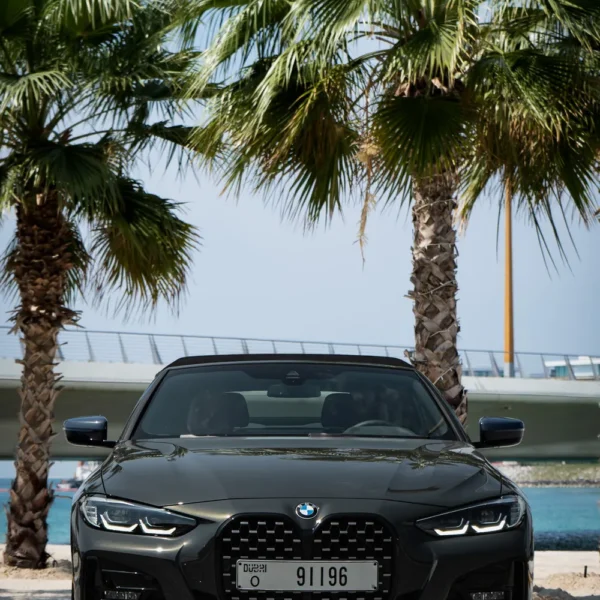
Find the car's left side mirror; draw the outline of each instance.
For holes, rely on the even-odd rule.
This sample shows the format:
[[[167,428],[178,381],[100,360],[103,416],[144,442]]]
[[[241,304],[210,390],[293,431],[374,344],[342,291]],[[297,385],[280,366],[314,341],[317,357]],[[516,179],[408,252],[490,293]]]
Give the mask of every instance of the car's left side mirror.
[[[92,416],[90,417],[84,417],[72,418],[65,421],[63,427],[67,441],[74,445],[111,448],[115,446],[116,442],[107,440],[108,434],[108,423],[106,418],[102,416]]]
[[[525,424],[520,420],[511,418],[497,417],[485,417],[479,420],[480,437],[480,441],[473,445],[477,448],[493,448],[515,446],[519,444],[523,438],[525,430]]]

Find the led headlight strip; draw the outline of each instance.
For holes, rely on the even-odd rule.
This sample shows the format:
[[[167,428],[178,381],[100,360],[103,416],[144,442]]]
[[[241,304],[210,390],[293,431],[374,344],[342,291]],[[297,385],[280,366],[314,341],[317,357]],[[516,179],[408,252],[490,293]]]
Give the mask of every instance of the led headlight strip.
[[[450,536],[457,536],[474,535],[498,532],[515,528],[519,526],[524,518],[526,507],[524,500],[517,495],[503,497],[499,499],[471,506],[419,520],[416,524],[419,528],[431,534],[443,537]]]
[[[167,510],[109,498],[102,496],[88,496],[81,503],[80,508],[83,518],[90,526],[112,532],[157,536],[177,536],[187,532],[194,528],[197,524],[196,520],[190,517],[177,514]]]

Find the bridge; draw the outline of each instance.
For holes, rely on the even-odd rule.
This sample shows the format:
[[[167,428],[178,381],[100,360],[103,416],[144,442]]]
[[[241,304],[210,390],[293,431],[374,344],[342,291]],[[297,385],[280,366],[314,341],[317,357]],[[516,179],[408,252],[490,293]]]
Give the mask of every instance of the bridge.
[[[524,444],[513,449],[487,451],[492,459],[564,459],[587,460],[600,458],[600,357],[518,352],[515,356],[516,367],[515,378],[503,377],[501,351],[467,350],[460,351],[464,370],[463,382],[469,393],[469,432],[473,440],[478,439],[477,424],[481,416],[510,416],[525,420],[527,429]],[[57,371],[64,375],[61,384],[64,389],[55,406],[56,430],[60,432],[60,425],[67,417],[89,414],[102,414],[109,419],[109,434],[113,439],[118,436],[136,400],[164,365],[184,355],[252,353],[335,353],[405,357],[411,346],[211,337],[92,331],[77,329],[62,332]],[[0,459],[12,459],[18,426],[18,393],[21,366],[14,361],[22,356],[18,336],[8,335],[8,327],[0,328]],[[59,434],[53,444],[53,459],[101,458],[107,451],[72,447]]]

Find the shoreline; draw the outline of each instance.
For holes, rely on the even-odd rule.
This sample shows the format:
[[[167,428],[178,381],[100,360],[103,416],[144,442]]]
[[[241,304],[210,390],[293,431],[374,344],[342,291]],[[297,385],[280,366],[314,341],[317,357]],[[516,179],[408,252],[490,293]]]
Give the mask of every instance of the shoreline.
[[[593,488],[600,487],[600,462],[582,463],[566,463],[562,462],[548,463],[527,464],[510,461],[493,462],[494,466],[505,476],[521,487],[541,488],[546,487],[577,488]]]
[[[519,487],[536,488],[552,488],[556,487],[563,488],[600,488],[600,481],[594,481],[590,480],[582,481],[574,481],[570,480],[564,481],[559,481],[548,480],[544,481],[514,481]]]

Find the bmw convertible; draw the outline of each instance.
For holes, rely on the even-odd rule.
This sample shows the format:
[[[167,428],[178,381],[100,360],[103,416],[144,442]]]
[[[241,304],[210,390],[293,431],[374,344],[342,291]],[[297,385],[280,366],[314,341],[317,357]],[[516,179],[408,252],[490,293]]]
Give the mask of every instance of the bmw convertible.
[[[530,600],[532,592],[533,536],[530,510],[520,490],[491,465],[480,450],[518,444],[523,437],[524,424],[516,419],[486,418],[479,422],[479,441],[471,441],[435,387],[408,363],[394,358],[332,355],[272,355],[183,357],[163,369],[140,398],[118,440],[107,440],[107,421],[102,417],[79,417],[64,422],[67,439],[73,444],[111,448],[109,456],[74,496],[71,518],[74,600]]]

